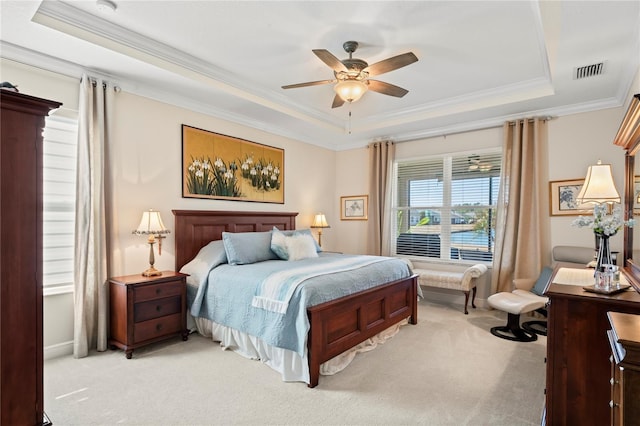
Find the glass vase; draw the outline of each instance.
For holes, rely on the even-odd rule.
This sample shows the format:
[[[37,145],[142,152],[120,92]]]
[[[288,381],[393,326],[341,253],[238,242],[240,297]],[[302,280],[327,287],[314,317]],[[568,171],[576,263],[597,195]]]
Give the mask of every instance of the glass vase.
[[[596,271],[602,271],[602,265],[608,265],[613,264],[609,241],[609,236],[604,234],[596,233],[597,248]]]

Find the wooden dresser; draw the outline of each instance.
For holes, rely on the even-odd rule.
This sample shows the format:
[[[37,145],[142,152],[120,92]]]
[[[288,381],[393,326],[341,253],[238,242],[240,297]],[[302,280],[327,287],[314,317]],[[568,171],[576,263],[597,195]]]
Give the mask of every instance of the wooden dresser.
[[[183,340],[187,340],[188,332],[186,326],[186,275],[178,272],[164,271],[161,276],[145,277],[140,274],[111,278],[109,282],[110,302],[110,325],[111,337],[108,344],[124,349],[128,360],[132,357],[133,350],[142,346],[176,336],[181,335]]]
[[[556,283],[557,269],[546,294],[550,299],[548,314],[546,397],[546,425],[609,425],[611,421],[611,409],[609,403],[611,399],[611,366],[610,362],[611,350],[607,333],[610,328],[607,313],[611,311],[625,313],[640,314],[640,295],[633,289],[610,296],[586,292],[581,285],[565,285]],[[585,285],[592,284],[588,280]]]
[[[59,107],[60,103],[0,89],[0,127],[1,131],[0,148],[0,369],[0,425],[39,425],[43,423],[43,345],[42,232],[42,134],[49,111]]]
[[[608,316],[611,328],[608,334],[611,348],[611,398],[610,402],[612,425],[617,426],[640,426],[640,315],[623,314],[616,312],[609,312]]]

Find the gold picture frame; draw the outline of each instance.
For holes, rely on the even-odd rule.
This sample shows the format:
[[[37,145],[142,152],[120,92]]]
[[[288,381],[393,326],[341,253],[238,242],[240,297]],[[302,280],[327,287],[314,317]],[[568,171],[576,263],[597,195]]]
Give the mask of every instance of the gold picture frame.
[[[343,196],[340,198],[341,212],[341,220],[368,220],[368,195],[358,195],[356,196]]]
[[[284,204],[284,149],[277,148],[197,128],[182,124],[182,198],[196,198],[273,203]]]
[[[591,214],[594,209],[588,204],[578,204],[576,199],[581,189],[585,179],[574,179],[570,180],[549,181],[550,207],[550,216],[563,216]]]

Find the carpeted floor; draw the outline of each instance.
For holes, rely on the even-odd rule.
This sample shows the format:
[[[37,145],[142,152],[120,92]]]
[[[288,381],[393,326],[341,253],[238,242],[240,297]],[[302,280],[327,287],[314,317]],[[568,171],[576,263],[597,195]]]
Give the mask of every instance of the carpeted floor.
[[[81,360],[65,357],[45,361],[45,410],[55,425],[131,424],[136,425],[290,424],[357,425],[539,425],[544,402],[546,337],[532,343],[511,342],[491,336],[489,328],[506,323],[506,316],[503,312],[470,309],[469,315],[464,315],[459,307],[420,301],[418,325],[405,325],[395,337],[372,351],[358,355],[351,365],[335,376],[321,376],[318,388],[310,389],[304,383],[283,383],[278,374],[263,364],[220,349],[215,343],[198,335],[191,335],[187,343],[177,339],[135,350],[133,359],[126,360],[122,351],[95,353]]]

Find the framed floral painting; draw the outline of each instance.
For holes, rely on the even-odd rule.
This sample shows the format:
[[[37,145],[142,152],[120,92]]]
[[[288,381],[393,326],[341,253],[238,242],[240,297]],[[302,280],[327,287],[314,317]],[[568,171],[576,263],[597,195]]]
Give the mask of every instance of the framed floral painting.
[[[359,195],[357,196],[341,196],[341,220],[368,220],[368,195]]]
[[[197,198],[276,203],[284,204],[284,149],[277,148],[197,128],[182,124],[182,197],[187,198]]]
[[[550,199],[550,216],[571,215],[587,215],[592,213],[593,207],[588,204],[578,204],[577,197],[584,183],[584,179],[576,179],[572,180],[552,181],[549,183]]]

